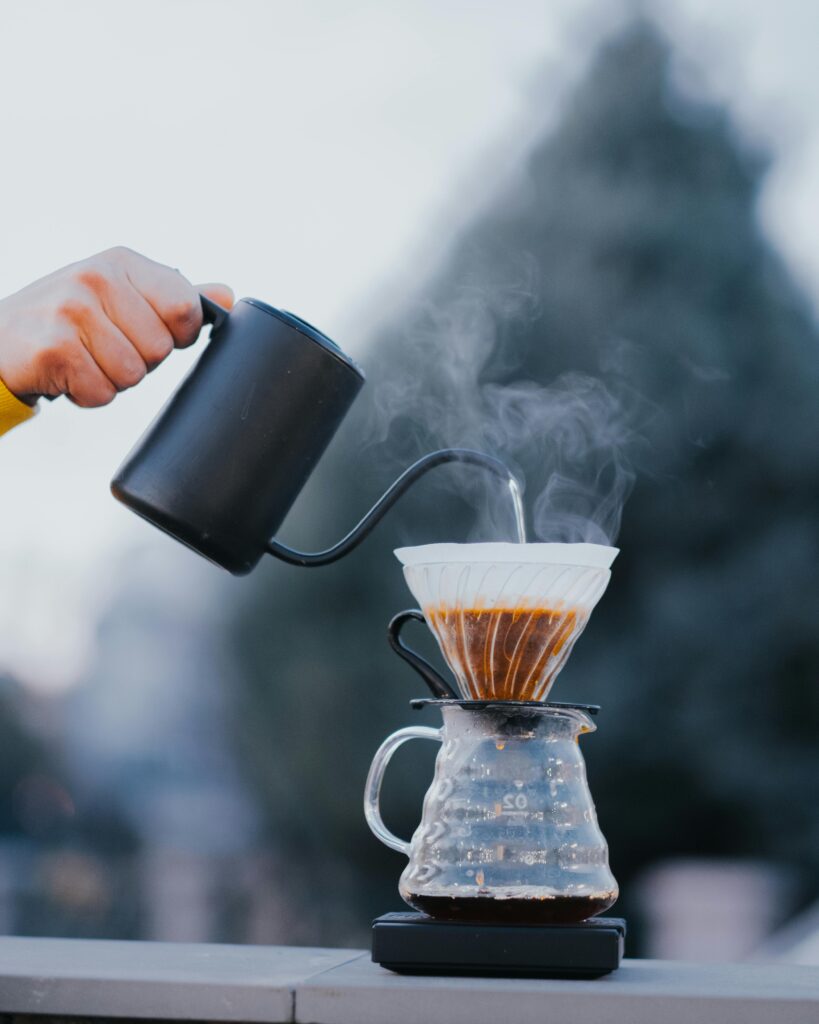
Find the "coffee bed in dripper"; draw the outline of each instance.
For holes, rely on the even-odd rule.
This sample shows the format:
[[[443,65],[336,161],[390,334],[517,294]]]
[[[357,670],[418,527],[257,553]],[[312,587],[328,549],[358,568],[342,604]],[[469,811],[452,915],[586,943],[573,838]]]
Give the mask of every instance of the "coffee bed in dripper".
[[[373,959],[402,970],[592,976],[615,969],[622,954],[624,921],[596,917],[615,903],[619,892],[608,863],[608,848],[598,824],[579,743],[580,737],[595,730],[596,706],[547,702],[547,695],[608,582],[616,550],[587,544],[436,545],[398,550],[408,584],[422,608],[398,614],[390,625],[391,646],[421,674],[435,698],[412,702],[414,707],[433,706],[442,714],[442,727],[410,726],[389,736],[376,753],[366,785],[365,814],[374,835],[409,859],[399,883],[399,894],[418,914],[381,917],[374,925]],[[379,797],[384,771],[396,749],[411,738],[440,742],[433,781],[424,800],[422,819],[409,843],[390,833],[380,816]],[[403,642],[401,631],[413,619],[427,622],[456,681],[453,685]],[[461,928],[461,950],[456,958],[438,928]]]

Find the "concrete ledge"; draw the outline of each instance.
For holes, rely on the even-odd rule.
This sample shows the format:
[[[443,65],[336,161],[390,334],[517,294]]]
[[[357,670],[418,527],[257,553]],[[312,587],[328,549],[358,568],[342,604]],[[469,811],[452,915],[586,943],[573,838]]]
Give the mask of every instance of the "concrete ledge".
[[[361,956],[361,951],[282,947],[272,947],[22,938],[0,937],[0,1014],[201,1021],[293,1022],[295,991],[302,982],[325,970]]]
[[[297,1020],[317,1024],[406,1024],[421,1022],[428,1024],[597,1024],[803,1024],[819,1020],[819,970],[807,967],[744,965],[705,966],[659,961],[625,960],[618,972],[594,981],[526,980],[465,978],[413,978],[390,974],[361,957],[304,983],[297,992]]]
[[[707,966],[656,961],[625,960],[619,972],[596,981],[573,981],[408,977],[392,974],[371,963],[367,952],[352,950],[10,938],[0,938],[0,1015],[97,1018],[139,1020],[231,1021],[309,1024],[589,1024],[798,1024],[819,1020],[819,970],[813,967],[749,964]]]

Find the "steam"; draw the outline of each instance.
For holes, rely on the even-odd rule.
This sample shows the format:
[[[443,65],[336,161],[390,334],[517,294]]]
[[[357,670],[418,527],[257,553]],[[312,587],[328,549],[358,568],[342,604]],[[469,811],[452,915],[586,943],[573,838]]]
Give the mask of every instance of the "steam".
[[[623,507],[636,479],[631,457],[638,439],[639,402],[622,374],[624,342],[613,341],[599,377],[570,371],[547,383],[513,378],[520,369],[520,345],[514,344],[516,331],[532,331],[537,316],[532,267],[527,261],[516,284],[495,290],[465,287],[445,305],[426,304],[415,311],[388,377],[377,386],[370,435],[405,464],[432,448],[450,446],[477,448],[504,460],[524,483],[530,540],[613,543],[619,532]],[[514,539],[514,519],[507,489],[475,470],[453,468],[439,472],[435,483],[453,488],[476,508],[477,520],[471,539]]]

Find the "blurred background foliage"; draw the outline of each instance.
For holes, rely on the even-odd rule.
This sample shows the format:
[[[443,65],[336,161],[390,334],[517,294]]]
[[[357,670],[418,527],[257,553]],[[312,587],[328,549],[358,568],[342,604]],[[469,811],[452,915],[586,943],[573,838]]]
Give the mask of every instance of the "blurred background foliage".
[[[552,471],[560,423],[538,418],[532,433],[499,428],[498,386],[574,381],[581,372],[605,383],[624,488],[629,460],[637,479],[625,509],[612,583],[553,693],[556,699],[601,703],[598,732],[584,741],[591,786],[623,895],[618,909],[638,922],[633,883],[648,864],[679,855],[754,858],[788,868],[797,882],[792,907],[818,896],[819,826],[813,799],[819,766],[819,585],[819,432],[815,429],[819,350],[815,317],[760,228],[756,206],[768,159],[745,141],[722,110],[680,90],[666,41],[648,21],[633,21],[600,49],[562,115],[471,224],[459,233],[425,287],[385,316],[365,358],[369,384],[283,532],[286,541],[316,549],[342,535],[409,461],[431,448],[457,443],[489,448],[525,473],[529,519]],[[363,782],[374,750],[389,732],[411,721],[438,722],[434,712],[410,712],[408,698],[423,695],[420,681],[386,647],[385,626],[394,612],[413,603],[391,551],[399,544],[498,536],[505,525],[484,480],[453,468],[437,470],[404,499],[361,549],[336,565],[310,572],[269,561],[245,581],[221,581],[211,601],[184,551],[139,563],[105,610],[96,665],[76,693],[37,703],[8,680],[0,688],[0,931],[344,944],[366,942],[370,917],[401,906],[396,886],[404,861],[369,835],[362,813]],[[416,825],[435,750],[421,744],[397,754],[385,786],[386,822],[407,837]],[[22,908],[5,918],[4,887],[24,879]],[[205,901],[218,907],[207,923],[192,908]],[[412,642],[437,658],[420,626]],[[197,874],[207,856],[219,870]]]
[[[819,825],[810,796],[819,770],[819,587],[819,435],[815,429],[819,352],[813,315],[759,228],[755,206],[767,160],[742,140],[723,111],[682,94],[672,81],[667,43],[642,19],[604,46],[565,111],[561,125],[537,145],[526,165],[456,242],[430,286],[385,322],[366,361],[369,383],[308,504],[313,520],[300,538],[316,546],[347,529],[405,462],[433,447],[474,441],[448,346],[482,384],[528,380],[544,384],[571,370],[605,379],[634,422],[628,446],[638,479],[625,511],[612,583],[555,689],[554,698],[602,703],[598,733],[585,742],[591,785],[628,914],[630,882],[645,864],[674,854],[748,855],[801,868],[805,899],[819,864]],[[356,554],[318,573],[271,565],[252,577],[241,595],[234,626],[242,671],[234,708],[237,750],[260,800],[270,837],[290,845],[293,883],[318,910],[308,934],[338,940],[348,923],[397,906],[396,882],[404,860],[372,840],[358,808],[371,754],[390,730],[418,717],[405,701],[423,693],[420,681],[387,650],[384,629],[390,614],[413,603],[390,550],[398,544],[474,537],[475,510],[429,480],[418,487]],[[409,749],[388,774],[385,802],[396,831],[410,835],[430,773],[426,751]],[[379,396],[401,396],[411,378],[416,392],[453,411],[442,435],[409,413],[393,419],[384,442],[360,446],[383,423]],[[501,454],[525,469],[529,500],[545,483],[537,460],[544,439],[535,437]]]

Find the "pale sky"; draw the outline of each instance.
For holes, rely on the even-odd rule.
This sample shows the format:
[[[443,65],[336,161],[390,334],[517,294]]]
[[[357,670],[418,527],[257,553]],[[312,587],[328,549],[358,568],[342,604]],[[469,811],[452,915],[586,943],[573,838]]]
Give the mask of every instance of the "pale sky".
[[[560,98],[578,74],[594,38],[604,35],[625,5],[584,0],[269,2],[254,0],[76,0],[72,3],[0,0],[0,132],[5,143],[0,168],[0,296],[59,266],[111,245],[124,244],[177,267],[193,280],[226,280],[240,295],[254,295],[293,310],[320,326],[366,365],[365,339],[374,317],[388,315],[391,297],[416,284],[441,256],[454,228],[485,202],[504,173],[559,111]],[[81,669],[93,639],[94,616],[122,572],[122,552],[160,536],[113,501],[107,487],[114,470],[194,359],[196,351],[176,355],[147,382],[102,411],[79,411],[63,400],[42,409],[39,419],[0,440],[0,663],[34,685],[65,686]],[[656,8],[686,57],[704,72],[709,92],[730,105],[746,128],[774,146],[779,158],[763,198],[763,221],[814,299],[819,295],[819,81],[815,58],[819,5],[783,0],[774,5],[736,0],[668,0]]]

